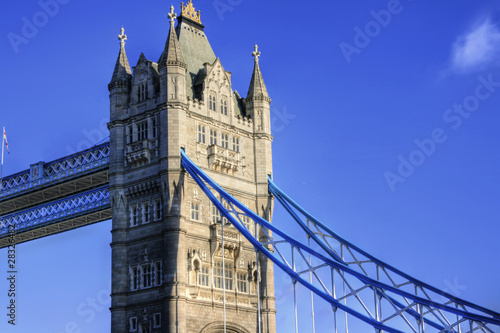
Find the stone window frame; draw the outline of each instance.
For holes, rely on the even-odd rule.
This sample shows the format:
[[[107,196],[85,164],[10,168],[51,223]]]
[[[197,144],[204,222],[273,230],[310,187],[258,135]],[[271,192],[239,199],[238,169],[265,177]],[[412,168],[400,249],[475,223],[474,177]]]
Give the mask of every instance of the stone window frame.
[[[142,211],[141,209],[142,215],[142,224],[149,224],[151,221],[151,206],[152,206],[149,201],[144,201],[146,202],[142,202]]]
[[[162,216],[162,211],[161,198],[155,198],[153,201],[153,211],[154,209],[153,216],[153,221],[157,221],[161,220]]]
[[[197,200],[192,200],[190,204],[190,219],[193,221],[200,222],[201,220],[201,203]]]
[[[237,291],[241,293],[247,293],[249,292],[248,283],[248,272],[239,270],[241,271],[239,271],[236,272]],[[241,286],[244,285],[244,290],[243,290],[239,287]]]
[[[153,286],[160,286],[162,283],[162,261],[160,260],[153,262],[152,268],[153,266],[152,278],[152,282]]]
[[[134,142],[134,128],[133,124],[129,124],[131,125],[127,125],[126,132],[127,130],[126,136],[127,134],[127,144],[130,144]]]
[[[229,222],[226,217],[223,216],[223,215],[219,210],[216,205],[211,202],[210,201],[211,207],[210,211],[211,215],[211,216],[210,220],[211,224],[216,224],[223,223],[227,224]],[[229,204],[225,199],[222,203],[224,208],[229,209]]]
[[[137,332],[138,330],[138,321],[137,317],[130,317],[129,320],[129,325],[130,327],[129,332]]]
[[[137,141],[148,139],[149,127],[148,120],[146,120],[137,123]]]
[[[154,313],[153,316],[153,328],[161,328],[161,313]]]
[[[211,216],[210,220],[211,224],[215,224],[220,223],[221,219],[221,214],[216,205],[211,202]]]
[[[148,89],[148,82],[145,82],[138,85],[138,93],[137,97],[138,102],[142,102],[147,100],[149,98]]]
[[[198,123],[197,130],[197,142],[202,144],[206,144],[206,129],[205,125],[199,124]]]
[[[157,116],[153,116],[151,119],[152,129],[152,136],[154,139],[158,137],[158,125]]]
[[[232,150],[237,153],[241,152],[240,151],[240,137],[236,136],[233,136],[232,139]]]
[[[209,94],[209,110],[212,111],[217,111],[217,95],[214,91],[210,91]]]
[[[130,228],[134,228],[139,226],[148,224],[152,222],[156,222],[162,220],[162,209],[161,198],[154,198],[154,199],[143,201],[138,200],[129,204],[129,212]]]
[[[221,200],[224,208],[229,211],[230,207],[230,205],[228,201],[226,200]],[[221,223],[227,224],[230,223],[226,217],[225,218],[221,212]]]
[[[129,208],[130,210],[130,228],[139,226],[140,207],[139,206],[138,204],[131,204]]]
[[[229,134],[224,132],[221,132],[221,147],[227,149],[229,148]]]
[[[248,216],[242,212],[238,215],[239,219],[251,234],[253,234],[252,230],[250,228],[250,220],[251,220],[249,216]],[[244,203],[244,206],[248,209],[249,209],[249,205],[246,203]]]
[[[125,134],[126,138],[126,143],[129,144],[136,143],[136,142],[148,139],[156,139],[158,136],[158,120],[156,115],[143,119],[137,122],[133,122],[127,125]]]
[[[156,260],[150,262],[139,264],[129,266],[130,284],[130,291],[136,291],[140,290],[149,289],[153,287],[157,287],[162,285],[162,260]],[[146,274],[150,274],[150,279],[146,280]],[[150,281],[150,285],[146,284],[146,281]],[[145,271],[148,266],[149,268],[149,272]],[[137,280],[137,286],[134,284]]]
[[[213,282],[214,288],[218,289],[222,289],[223,281],[225,281],[225,290],[233,290],[234,284],[233,282],[234,274],[233,264],[229,260],[225,260],[224,264],[225,268],[223,271],[222,266],[222,260],[217,260],[214,262],[213,275]],[[223,272],[225,272],[225,276],[224,278]]]
[[[211,128],[210,131],[210,145],[217,145],[217,129],[215,129]]]
[[[132,291],[136,291],[141,289],[141,273],[139,267],[136,265],[129,267],[130,281],[130,290]]]
[[[228,107],[227,109],[228,102],[227,102],[228,100],[226,96],[222,96],[221,99],[220,106],[221,114],[225,116],[229,115],[228,114]]]
[[[210,267],[207,265],[201,264],[200,267],[197,278],[197,285],[201,287],[204,287],[209,288],[210,286]],[[201,283],[204,282],[206,283]]]
[[[148,289],[152,287],[153,287],[153,269],[152,264],[142,264],[141,266],[140,264],[141,278],[141,289]],[[148,284],[145,282],[149,282]]]

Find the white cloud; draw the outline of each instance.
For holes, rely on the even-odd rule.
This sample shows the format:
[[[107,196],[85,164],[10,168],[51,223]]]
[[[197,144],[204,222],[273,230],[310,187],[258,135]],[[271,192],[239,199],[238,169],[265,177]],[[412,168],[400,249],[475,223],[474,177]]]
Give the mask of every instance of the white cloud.
[[[500,29],[488,19],[482,24],[477,27],[470,32],[459,37],[453,46],[452,61],[452,66],[454,71],[460,73],[470,72],[476,70],[483,69],[488,66],[495,65],[500,63]]]

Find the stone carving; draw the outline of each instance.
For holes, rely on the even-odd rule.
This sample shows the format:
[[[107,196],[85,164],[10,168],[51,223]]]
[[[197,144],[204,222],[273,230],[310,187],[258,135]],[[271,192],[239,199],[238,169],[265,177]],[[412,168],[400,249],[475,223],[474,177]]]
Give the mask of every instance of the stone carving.
[[[181,2],[182,16],[186,17],[200,24],[201,24],[201,13],[200,11],[196,11],[192,3],[192,0],[189,0],[189,2],[185,7],[183,2]]]

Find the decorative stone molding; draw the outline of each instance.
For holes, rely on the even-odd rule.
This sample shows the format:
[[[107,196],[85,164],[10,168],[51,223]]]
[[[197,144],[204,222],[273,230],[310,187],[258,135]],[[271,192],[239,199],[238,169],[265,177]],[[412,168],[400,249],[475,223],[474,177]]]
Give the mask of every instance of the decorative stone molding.
[[[158,181],[156,180],[152,180],[154,181],[145,182],[135,186],[130,187],[128,190],[128,195],[132,197],[145,195],[149,194],[153,194],[157,193],[160,186]]]
[[[209,165],[211,169],[217,171],[229,174],[233,174],[239,170],[241,164],[241,160],[240,153],[227,149],[221,147],[216,145],[212,145],[208,147],[208,153]]]
[[[143,166],[150,163],[152,156],[157,156],[157,144],[158,146],[157,140],[144,139],[127,145],[126,155],[128,163],[133,167]]]

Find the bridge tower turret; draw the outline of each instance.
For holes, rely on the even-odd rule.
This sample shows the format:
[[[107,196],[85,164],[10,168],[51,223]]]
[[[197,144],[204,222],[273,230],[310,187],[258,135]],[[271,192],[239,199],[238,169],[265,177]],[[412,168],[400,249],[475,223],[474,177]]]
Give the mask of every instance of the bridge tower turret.
[[[185,332],[216,333],[226,327],[228,333],[275,333],[275,318],[273,268],[265,258],[257,257],[253,248],[221,215],[181,166],[181,148],[212,178],[238,199],[260,215],[271,220],[272,201],[267,190],[267,175],[272,172],[270,118],[270,100],[262,78],[257,56],[250,90],[246,100],[232,89],[231,72],[226,71],[214,53],[205,33],[200,14],[190,0],[187,5],[182,4],[176,27],[174,8],[169,12],[170,28],[165,46],[157,64],[141,54],[131,76],[130,67],[124,65],[124,45],[120,49],[118,73],[128,80],[127,89],[115,90],[115,75],[110,87],[111,109],[110,134],[113,164],[110,168],[110,193],[113,211],[112,270],[112,332]],[[254,232],[252,221],[244,220],[250,230]]]
[[[265,85],[259,64],[261,53],[258,49],[258,45],[255,45],[252,55],[254,58],[254,68],[247,96],[244,101],[246,108],[246,114],[253,119],[254,145],[256,172],[255,176],[257,197],[256,200],[257,212],[271,222],[272,215],[273,203],[269,196],[267,176],[272,174],[272,156],[271,113],[270,105],[271,101]],[[263,285],[273,284],[274,278],[273,264],[262,256],[261,260],[262,264],[262,277],[264,281]],[[275,307],[275,300],[273,292],[269,293],[266,289],[262,290],[263,301],[266,309],[274,309]],[[270,314],[269,320],[274,320],[274,312],[263,311],[265,315]],[[259,241],[265,242],[267,236],[261,232]]]

